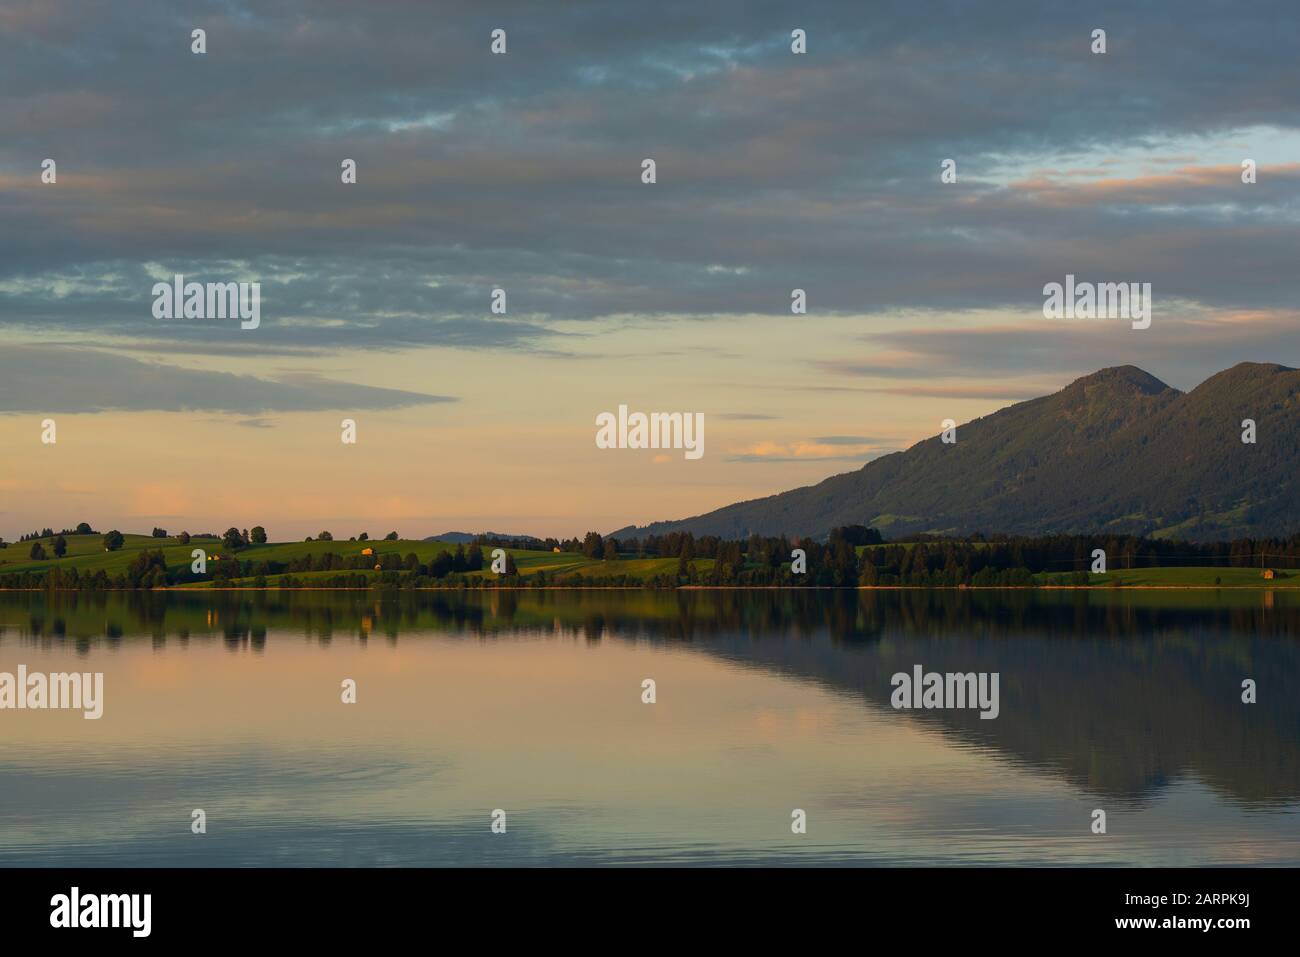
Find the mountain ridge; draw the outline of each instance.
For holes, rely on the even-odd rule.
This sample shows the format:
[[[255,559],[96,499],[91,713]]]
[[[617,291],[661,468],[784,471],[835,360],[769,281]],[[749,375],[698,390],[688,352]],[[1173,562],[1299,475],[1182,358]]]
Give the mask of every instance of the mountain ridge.
[[[1274,363],[1239,362],[1184,393],[1134,365],[1112,366],[1076,379],[1057,392],[1020,402],[958,426],[956,444],[944,444],[937,435],[815,484],[733,504],[691,518],[626,527],[610,534],[622,538],[681,531],[735,538],[757,534],[824,538],[834,526],[871,524],[888,537],[920,533],[962,535],[976,532],[1016,534],[1095,533],[1137,534],[1209,540],[1300,531],[1295,479],[1300,453],[1300,370]],[[1243,418],[1256,421],[1256,443],[1242,443]]]
[[[470,544],[481,538],[495,541],[516,540],[537,540],[537,536],[525,535],[518,535],[490,532],[472,533],[453,531],[436,535],[426,536],[421,540],[426,542],[439,541],[457,544]]]

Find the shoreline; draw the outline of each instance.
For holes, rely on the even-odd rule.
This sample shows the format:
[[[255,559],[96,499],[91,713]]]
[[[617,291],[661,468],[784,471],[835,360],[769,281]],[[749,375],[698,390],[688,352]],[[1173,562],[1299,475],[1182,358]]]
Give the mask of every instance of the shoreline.
[[[619,591],[642,592],[720,591],[1024,591],[1212,591],[1226,590],[1263,592],[1300,591],[1300,583],[1293,585],[1131,585],[1116,584],[1094,585],[958,585],[946,586],[924,585],[818,586],[786,585],[687,585],[670,588],[655,588],[640,586],[560,585],[496,585],[472,588],[463,586],[433,587],[300,587],[263,586],[190,588],[172,586],[142,589],[99,588],[95,589],[0,588],[1,593],[116,594],[162,593],[197,594],[212,592],[461,592],[487,593],[505,591],[533,592],[552,591]]]

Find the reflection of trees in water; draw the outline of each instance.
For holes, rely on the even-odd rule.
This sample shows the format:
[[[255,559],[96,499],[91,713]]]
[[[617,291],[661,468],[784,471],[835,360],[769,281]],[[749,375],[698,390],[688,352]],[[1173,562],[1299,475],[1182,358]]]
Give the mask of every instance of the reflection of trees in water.
[[[154,646],[218,641],[233,652],[258,651],[279,634],[302,635],[325,645],[334,640],[426,640],[432,633],[481,639],[565,637],[592,643],[614,639],[680,644],[739,663],[806,680],[848,694],[892,718],[917,722],[964,745],[983,747],[1017,764],[1062,775],[1076,786],[1113,801],[1143,802],[1183,775],[1193,774],[1240,803],[1266,805],[1300,800],[1300,598],[1280,593],[1270,605],[1261,592],[950,591],[796,590],[569,591],[343,592],[0,594],[1,621],[18,622],[18,640],[44,646],[71,645],[83,655],[100,645],[152,638]],[[932,671],[997,671],[1001,676],[1001,716],[982,722],[975,711],[912,711],[901,717],[889,707],[890,676],[918,664]],[[1259,704],[1242,705],[1239,686],[1246,676],[1259,682]]]
[[[1133,593],[1009,590],[901,590],[872,591],[799,589],[795,590],[566,591],[308,592],[237,592],[13,593],[0,597],[0,603],[27,611],[21,636],[30,639],[129,637],[224,633],[233,628],[289,631],[327,641],[338,635],[363,636],[378,632],[394,640],[406,633],[432,629],[485,636],[495,633],[575,631],[596,641],[611,631],[669,640],[694,641],[720,633],[743,633],[752,638],[829,636],[836,642],[877,641],[888,627],[912,635],[1021,635],[1029,631],[1049,637],[1160,635],[1165,640],[1206,628],[1287,638],[1300,634],[1300,603],[1264,603],[1262,592],[1237,594],[1232,602],[1219,601],[1220,593],[1184,593],[1184,600],[1145,601]]]
[[[913,635],[1018,635],[1031,631],[1051,637],[1110,635],[1115,638],[1158,633],[1165,638],[1208,628],[1289,638],[1300,634],[1300,604],[1264,603],[1262,591],[1228,604],[1193,591],[1185,602],[1145,602],[1128,594],[1083,591],[1041,592],[1026,590],[902,590],[872,591],[799,589],[795,590],[568,591],[352,592],[239,592],[11,593],[0,598],[9,607],[26,605],[25,638],[101,638],[107,635],[167,637],[257,626],[321,639],[378,632],[395,639],[405,632],[431,629],[489,635],[496,632],[576,630],[595,640],[614,631],[672,640],[692,641],[722,632],[742,632],[754,638],[828,635],[837,642],[874,641],[889,627]]]

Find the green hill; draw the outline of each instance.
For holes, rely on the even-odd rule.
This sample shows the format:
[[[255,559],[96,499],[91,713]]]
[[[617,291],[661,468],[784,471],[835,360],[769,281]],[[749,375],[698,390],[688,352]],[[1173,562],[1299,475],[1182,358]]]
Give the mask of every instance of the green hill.
[[[193,549],[201,548],[207,553],[209,574],[220,557],[230,557],[216,537],[193,537],[189,544],[180,544],[175,537],[161,538],[131,534],[125,535],[122,548],[106,552],[101,533],[89,535],[64,535],[68,548],[64,558],[30,559],[31,546],[38,541],[52,557],[54,538],[45,538],[10,544],[0,551],[0,575],[29,572],[44,573],[55,567],[65,570],[76,568],[81,575],[92,575],[101,570],[111,578],[124,573],[142,552],[162,550],[169,572],[180,573],[190,569]],[[359,569],[297,570],[266,575],[267,585],[276,585],[286,574],[308,586],[315,580],[323,582],[341,574],[358,575],[377,582],[383,574],[372,566],[390,555],[402,560],[413,553],[421,564],[428,564],[441,552],[455,552],[462,542],[433,540],[314,541],[255,544],[240,548],[233,556],[241,563],[288,564],[332,554],[348,559],[365,557],[367,566]],[[677,559],[625,556],[609,561],[587,558],[577,553],[508,548],[504,550],[514,559],[521,578],[527,579],[543,572],[549,580],[577,574],[587,577],[606,578],[623,575],[647,582],[661,575],[675,575],[678,565]],[[698,574],[712,569],[712,559],[699,559],[692,563]],[[179,587],[204,588],[213,584],[206,580],[183,584]],[[466,573],[471,577],[496,577],[489,569]],[[252,583],[253,575],[231,579],[233,585]],[[483,546],[485,556],[489,562],[493,546]],[[373,550],[370,557],[361,555],[366,548]]]

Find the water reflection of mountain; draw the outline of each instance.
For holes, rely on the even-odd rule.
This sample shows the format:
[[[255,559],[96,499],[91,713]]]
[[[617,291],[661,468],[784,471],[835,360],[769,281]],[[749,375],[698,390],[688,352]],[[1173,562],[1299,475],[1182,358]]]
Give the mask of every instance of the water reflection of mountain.
[[[1253,805],[1295,802],[1300,796],[1300,693],[1297,678],[1300,644],[1185,616],[1160,616],[1160,624],[1120,636],[1100,628],[1104,616],[1085,614],[1080,624],[1068,613],[1014,629],[996,622],[972,622],[947,634],[917,633],[904,624],[887,624],[869,648],[823,641],[756,642],[744,636],[709,638],[709,644],[729,657],[816,679],[827,686],[857,693],[880,709],[890,710],[890,676],[920,663],[928,671],[999,672],[1002,710],[997,720],[981,720],[976,711],[908,711],[907,716],[969,745],[991,749],[1014,763],[1062,774],[1073,784],[1109,800],[1144,803],[1172,779],[1191,773],[1236,801]],[[1254,677],[1262,691],[1257,705],[1241,703],[1241,680]]]
[[[985,748],[1018,765],[1049,771],[1107,800],[1142,803],[1179,776],[1194,775],[1238,803],[1260,806],[1300,801],[1300,603],[1258,592],[917,592],[788,591],[419,593],[379,600],[366,593],[0,595],[0,639],[72,644],[88,654],[96,645],[148,637],[155,643],[220,640],[233,649],[260,649],[270,633],[291,631],[326,642],[339,638],[394,641],[430,629],[485,638],[509,635],[681,643],[729,660],[808,680],[859,698],[899,719],[916,721],[964,746]],[[995,671],[1001,674],[1001,716],[988,722],[975,712],[919,711],[897,714],[889,708],[890,676],[916,664],[935,671]],[[1250,676],[1259,683],[1259,704],[1241,703],[1241,680]]]

